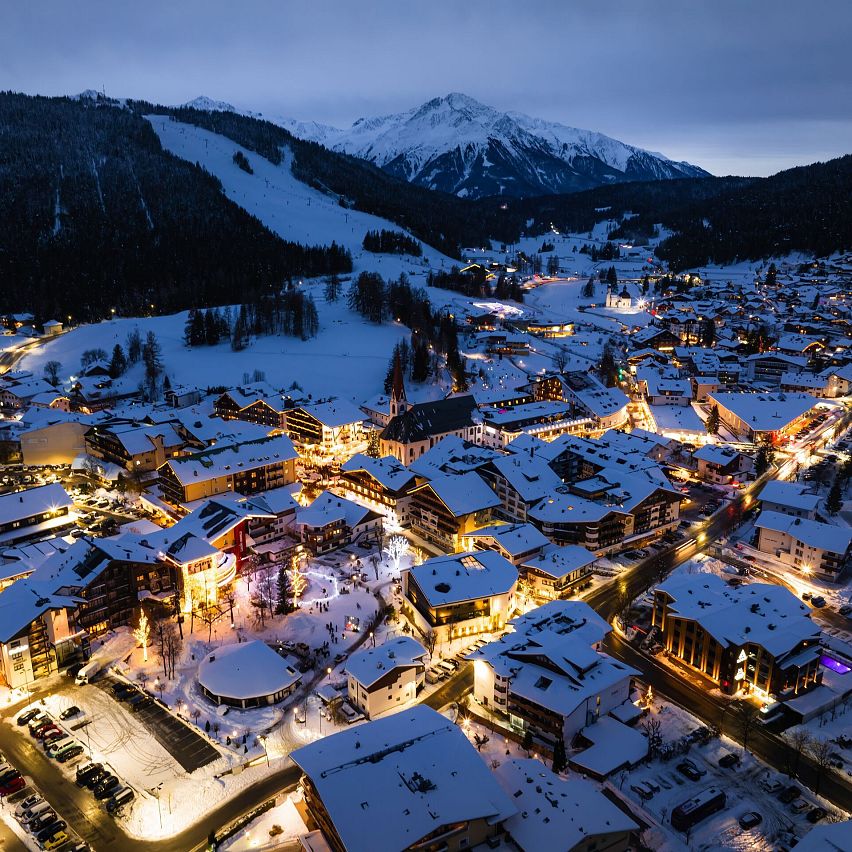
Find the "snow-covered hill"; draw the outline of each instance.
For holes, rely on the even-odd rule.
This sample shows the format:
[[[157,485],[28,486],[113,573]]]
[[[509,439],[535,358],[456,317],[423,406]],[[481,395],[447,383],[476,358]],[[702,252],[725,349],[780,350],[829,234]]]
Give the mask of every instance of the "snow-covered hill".
[[[307,245],[329,245],[334,242],[347,248],[352,254],[356,270],[367,268],[380,273],[386,278],[397,277],[403,271],[414,277],[423,276],[428,268],[452,264],[450,259],[422,243],[423,257],[373,254],[362,249],[363,237],[368,230],[403,230],[393,222],[367,213],[341,207],[336,198],[323,193],[296,179],[291,172],[292,153],[285,151],[281,165],[276,165],[225,137],[195,126],[175,121],[166,116],[152,115],[147,116],[166,151],[194,163],[198,163],[219,179],[227,197],[263,222],[266,226],[286,240]],[[253,173],[248,173],[236,165],[233,158],[237,151],[241,151],[251,165]]]
[[[515,113],[503,113],[462,94],[452,93],[402,113],[358,120],[348,129],[339,129],[315,123],[271,118],[298,137],[311,139],[331,148],[369,160],[389,172],[421,186],[471,197],[499,194],[520,196],[575,191],[624,180],[649,180],[704,176],[708,173],[691,164],[669,160],[662,154],[646,151],[595,132],[573,128]]]

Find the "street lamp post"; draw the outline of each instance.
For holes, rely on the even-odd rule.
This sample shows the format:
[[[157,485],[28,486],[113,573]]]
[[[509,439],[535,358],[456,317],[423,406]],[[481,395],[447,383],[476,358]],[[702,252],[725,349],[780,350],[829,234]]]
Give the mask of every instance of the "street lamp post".
[[[263,744],[266,761],[268,767],[270,765],[267,746],[267,737],[264,735],[260,735],[258,738],[261,743]]]
[[[160,782],[158,785],[151,789],[151,793],[156,797],[158,804],[158,808],[160,827],[162,831],[163,826],[162,821],[162,812],[160,798],[160,792],[164,782]]]

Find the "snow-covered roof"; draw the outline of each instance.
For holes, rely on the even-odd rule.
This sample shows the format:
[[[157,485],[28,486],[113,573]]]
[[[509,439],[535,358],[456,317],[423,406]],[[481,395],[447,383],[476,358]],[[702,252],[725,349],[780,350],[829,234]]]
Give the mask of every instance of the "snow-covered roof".
[[[184,457],[171,459],[166,462],[182,485],[232,475],[239,472],[267,466],[276,463],[292,460],[298,457],[292,442],[286,435],[279,434],[273,436],[234,445],[220,446]]]
[[[465,534],[463,538],[470,542],[492,540],[512,558],[538,550],[549,544],[549,539],[537,528],[529,523],[520,524],[496,523],[491,525],[477,529]]]
[[[341,470],[345,472],[364,471],[384,488],[393,492],[402,490],[415,479],[415,474],[393,456],[385,456],[381,458],[374,458],[362,453],[357,453],[341,465]]]
[[[559,777],[538,760],[528,758],[502,761],[494,771],[498,781],[520,811],[505,822],[505,829],[520,848],[526,850],[548,850],[584,848],[598,835],[607,836],[617,833],[635,831],[640,827],[590,782],[578,778],[564,779]]]
[[[819,495],[812,493],[805,484],[774,479],[767,482],[758,495],[758,499],[763,502],[776,504],[799,510],[810,511],[816,510],[820,502]]]
[[[496,450],[480,446],[464,440],[454,435],[445,437],[427,451],[419,458],[409,464],[409,469],[420,476],[431,478],[443,473],[463,473],[478,469],[494,459],[501,457],[502,453]]]
[[[79,599],[71,595],[55,595],[49,588],[30,577],[15,582],[0,593],[0,642],[7,642],[28,628],[33,621],[47,611],[76,607]]]
[[[505,557],[495,551],[486,550],[473,553],[460,553],[432,558],[418,566],[414,566],[409,570],[421,591],[431,605],[437,607],[509,593],[517,583],[518,571]]]
[[[49,512],[64,509],[69,510],[73,508],[73,501],[63,487],[58,482],[0,495],[0,524],[4,525]]]
[[[721,466],[725,466],[736,460],[741,454],[739,451],[731,447],[724,445],[708,443],[693,452],[693,458],[713,464]]]
[[[817,404],[818,400],[809,394],[790,392],[767,392],[755,393],[733,392],[711,392],[708,396],[709,400],[730,411],[754,431],[765,432],[781,430],[791,422],[807,412]]]
[[[310,779],[347,852],[397,852],[410,847],[442,827],[481,818],[494,825],[515,813],[517,809],[459,728],[431,708],[422,705],[325,737],[291,753],[291,757]]]
[[[774,657],[779,658],[795,649],[803,641],[818,643],[821,628],[811,620],[808,608],[793,594],[784,587],[761,583],[753,583],[734,588],[729,587],[722,578],[714,574],[676,575],[657,586],[657,590],[667,593],[672,599],[668,606],[669,610],[678,616],[698,622],[720,643],[739,647],[749,643],[762,645]]]
[[[470,472],[459,475],[439,474],[432,477],[424,487],[430,487],[455,518],[500,505],[500,499],[476,473]]]
[[[202,661],[199,667],[198,682],[211,693],[221,698],[240,700],[272,695],[289,688],[301,678],[299,672],[261,639],[219,647]]]
[[[797,852],[838,852],[844,850],[852,849],[852,820],[833,823],[825,823],[817,825],[810,829],[796,845]]]
[[[377,514],[353,501],[324,490],[308,507],[298,509],[296,515],[296,524],[314,528],[320,528],[336,521],[342,521],[350,528],[354,528],[370,516]]]
[[[418,664],[423,665],[428,654],[427,650],[413,638],[406,635],[385,641],[382,645],[352,654],[347,661],[345,668],[346,672],[366,688],[396,669],[409,668]]]
[[[545,460],[539,458],[514,454],[494,459],[491,464],[498,474],[504,478],[526,504],[540,499],[562,483],[561,479],[549,466]]]
[[[535,556],[525,559],[520,564],[520,568],[531,569],[546,574],[558,580],[593,563],[597,557],[585,548],[578,545],[568,545],[563,546],[551,545],[546,546]]]
[[[364,420],[364,414],[353,404],[345,400],[335,400],[333,401],[302,406],[301,409],[312,416],[326,427],[333,428],[338,428],[342,426],[358,423]]]
[[[582,736],[594,743],[588,748],[570,758],[571,765],[588,771],[597,777],[605,777],[625,765],[634,765],[643,759],[648,753],[648,740],[641,732],[620,722],[610,716],[604,716],[582,730]]]
[[[844,555],[852,542],[852,528],[837,526],[806,518],[795,517],[787,514],[771,511],[763,511],[755,523],[756,528],[786,533],[799,542],[819,550]]]

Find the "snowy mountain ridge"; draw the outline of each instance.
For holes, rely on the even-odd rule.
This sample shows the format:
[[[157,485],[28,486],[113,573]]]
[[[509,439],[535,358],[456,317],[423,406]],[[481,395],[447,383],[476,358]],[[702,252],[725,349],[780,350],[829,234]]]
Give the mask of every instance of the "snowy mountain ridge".
[[[628,180],[655,180],[707,176],[707,172],[688,163],[673,161],[661,154],[635,147],[597,132],[575,128],[513,112],[501,112],[461,93],[451,93],[401,113],[358,119],[346,130],[315,122],[281,118],[268,118],[298,137],[315,141],[333,150],[364,158],[390,173],[423,187],[469,197],[504,194],[518,196],[571,192]],[[230,105],[200,97],[186,105],[209,110],[235,110]],[[241,113],[260,118],[257,113]]]

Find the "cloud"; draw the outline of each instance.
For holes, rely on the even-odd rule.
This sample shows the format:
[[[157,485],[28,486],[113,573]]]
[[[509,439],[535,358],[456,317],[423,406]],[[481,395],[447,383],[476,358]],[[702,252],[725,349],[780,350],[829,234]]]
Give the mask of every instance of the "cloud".
[[[62,0],[32,0],[5,10],[0,39],[0,77],[3,87],[34,93],[63,94],[103,86],[108,93],[177,104],[202,93],[263,112],[345,125],[358,117],[405,109],[437,95],[460,90],[492,105],[603,132],[720,171],[761,173],[779,163],[805,162],[850,150],[847,116],[852,115],[852,65],[847,58],[852,6],[835,0],[763,3],[738,0],[611,0],[607,4],[493,0],[406,2],[327,0],[225,3],[220,0],[118,4],[101,0],[72,4]]]

